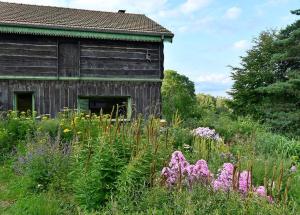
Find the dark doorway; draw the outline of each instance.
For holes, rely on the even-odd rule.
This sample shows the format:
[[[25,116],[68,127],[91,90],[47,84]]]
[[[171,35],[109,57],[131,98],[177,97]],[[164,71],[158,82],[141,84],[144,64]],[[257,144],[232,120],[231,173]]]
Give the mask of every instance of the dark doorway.
[[[20,112],[28,112],[28,111],[32,112],[33,110],[33,93],[29,93],[25,92],[27,93],[16,93],[16,110]]]

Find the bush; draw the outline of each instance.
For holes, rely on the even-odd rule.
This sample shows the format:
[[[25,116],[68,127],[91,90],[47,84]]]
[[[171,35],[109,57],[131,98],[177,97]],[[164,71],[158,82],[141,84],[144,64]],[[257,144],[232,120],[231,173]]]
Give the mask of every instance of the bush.
[[[31,181],[30,186],[31,190],[35,191],[39,191],[48,190],[50,185],[56,190],[60,190],[64,189],[64,180],[66,180],[69,169],[69,146],[60,144],[59,140],[54,141],[49,138],[49,136],[37,133],[31,141],[27,143],[26,148],[26,154],[23,156],[19,154],[18,160],[15,164],[15,169],[17,172],[29,177]]]
[[[11,135],[13,139],[13,140],[17,141],[18,140],[25,140],[27,135],[32,134],[36,129],[36,124],[35,120],[32,116],[22,115],[18,116],[18,113],[14,112],[10,112],[8,115],[5,125],[6,128]]]
[[[256,136],[256,145],[256,149],[259,153],[268,154],[275,154],[280,155],[284,157],[290,157],[295,156],[299,157],[296,159],[299,159],[300,153],[300,141],[298,140],[290,139],[281,135],[276,134],[269,132],[259,132]]]
[[[50,137],[54,138],[58,135],[59,121],[57,120],[50,119],[52,120],[47,119],[46,120],[42,120],[38,125],[39,130],[42,132],[50,135]]]
[[[6,129],[0,128],[0,162],[3,161],[12,150],[14,146],[13,142],[11,137]]]
[[[40,193],[42,194],[31,196],[27,196],[18,200],[8,211],[7,214],[18,215],[52,215],[63,214],[67,214],[61,206],[62,202],[52,195],[46,194]]]
[[[247,198],[245,199],[234,193],[213,192],[209,189],[199,186],[195,187],[192,191],[188,190],[184,190],[180,192],[172,192],[159,186],[151,189],[146,189],[143,193],[136,205],[129,208],[130,205],[125,203],[131,201],[128,199],[124,199],[120,205],[118,201],[112,201],[104,213],[111,214],[113,210],[119,214],[194,214],[266,214],[272,215],[276,214],[280,215],[289,212],[288,208],[284,207],[281,205],[274,205],[269,203],[265,200],[257,198]],[[124,208],[128,209],[125,211],[122,209]]]

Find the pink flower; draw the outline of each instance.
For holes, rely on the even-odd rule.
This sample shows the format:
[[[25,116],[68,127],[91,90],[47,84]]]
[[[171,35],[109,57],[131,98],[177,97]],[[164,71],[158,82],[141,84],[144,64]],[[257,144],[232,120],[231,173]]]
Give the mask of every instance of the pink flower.
[[[293,173],[297,171],[297,167],[294,165],[290,168],[290,172],[294,172]]]
[[[244,171],[240,173],[239,180],[239,190],[241,193],[245,194],[247,193],[249,188],[250,188],[251,182],[251,173],[248,171]]]
[[[230,163],[224,163],[223,165],[223,169],[219,172],[218,177],[215,181],[214,179],[212,186],[213,185],[214,190],[218,190],[229,191],[231,190],[232,186],[233,173],[234,165]]]
[[[266,197],[267,194],[266,189],[264,186],[259,186],[259,187],[255,189],[255,193],[259,196],[262,197]]]

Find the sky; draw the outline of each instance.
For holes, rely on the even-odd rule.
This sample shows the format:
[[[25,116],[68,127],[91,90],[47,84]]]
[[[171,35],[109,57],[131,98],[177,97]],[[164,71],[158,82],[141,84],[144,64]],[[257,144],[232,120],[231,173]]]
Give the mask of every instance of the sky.
[[[187,76],[195,83],[196,93],[203,93],[215,96],[224,96],[229,97],[227,93],[230,89],[233,83],[230,77],[231,72],[229,65],[234,66],[238,66],[240,61],[240,56],[245,55],[247,49],[251,48],[253,38],[257,36],[262,31],[270,29],[276,29],[278,30],[295,21],[297,17],[290,14],[290,10],[300,9],[300,0],[2,0],[0,1],[56,6],[117,12],[120,9],[124,9],[130,13],[142,13],[153,19],[165,27],[172,31],[175,35],[173,43],[165,43],[165,69],[172,69],[182,74]]]

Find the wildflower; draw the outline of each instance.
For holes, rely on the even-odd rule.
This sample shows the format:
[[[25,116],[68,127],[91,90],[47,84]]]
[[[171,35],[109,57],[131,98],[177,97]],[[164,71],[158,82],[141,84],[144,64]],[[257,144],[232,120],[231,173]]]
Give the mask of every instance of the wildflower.
[[[71,131],[71,130],[67,128],[62,131],[65,133],[67,133]]]
[[[167,125],[167,121],[165,119],[161,119],[160,121],[160,125],[161,127],[165,127]]]
[[[290,172],[291,172],[293,173],[297,171],[297,167],[294,165],[290,168]]]
[[[43,116],[42,119],[43,120],[47,120],[49,118],[47,116]]]
[[[220,171],[217,179],[213,181],[213,186],[214,190],[220,190],[227,191],[231,190],[232,186],[233,173],[234,165],[230,163],[224,163],[223,165],[223,169]]]
[[[241,193],[245,194],[247,193],[249,188],[250,188],[251,182],[251,173],[248,171],[244,171],[240,173],[239,180],[239,190]]]
[[[264,186],[259,186],[259,187],[255,189],[255,193],[259,196],[262,197],[266,197],[267,194],[266,189]]]
[[[201,127],[194,129],[192,132],[193,135],[195,136],[202,137],[207,139],[211,139],[216,141],[220,141],[221,139],[218,133],[213,129],[211,129],[207,127]]]

